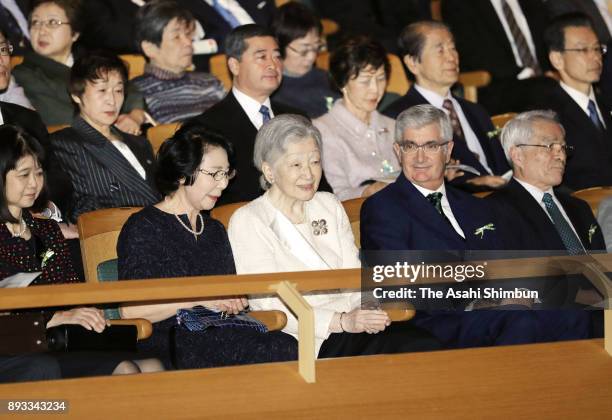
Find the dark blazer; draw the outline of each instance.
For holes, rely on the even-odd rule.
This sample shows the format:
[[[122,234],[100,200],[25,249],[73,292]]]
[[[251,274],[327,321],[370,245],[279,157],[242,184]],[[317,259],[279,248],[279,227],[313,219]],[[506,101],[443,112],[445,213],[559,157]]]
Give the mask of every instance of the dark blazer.
[[[446,192],[453,214],[465,235],[465,240],[459,236],[449,223],[445,221],[430,202],[401,173],[396,181],[367,199],[362,206],[360,218],[361,246],[364,250],[489,250],[505,249],[505,241],[490,206],[480,199],[447,185]],[[492,222],[497,230],[486,230],[482,237],[474,233],[477,229]]]
[[[67,210],[71,200],[73,191],[69,176],[65,172],[55,160],[50,158],[51,150],[51,145],[46,128],[37,112],[12,103],[0,102],[0,111],[5,124],[11,124],[19,126],[25,130],[39,141],[43,147],[47,156],[45,164],[46,181],[49,197],[60,209],[64,215]]]
[[[259,183],[260,174],[253,163],[254,144],[257,130],[248,117],[231,91],[225,96],[225,98],[200,115],[189,120],[186,124],[202,124],[215,130],[226,137],[234,145],[235,159],[236,177],[223,193],[218,204],[224,204],[243,201],[250,201],[260,196],[263,192]],[[301,114],[301,112],[271,101],[272,109],[275,116],[286,113]],[[322,178],[319,189],[323,191],[332,191],[326,181]]]
[[[517,211],[513,213],[513,219],[506,223],[512,223],[513,230],[527,232],[529,236],[523,236],[527,241],[523,242],[518,249],[550,251],[565,250],[565,247],[554,225],[545,211],[524,187],[513,178],[504,188],[493,193],[486,198],[503,212],[507,213],[506,209],[511,208]],[[602,232],[588,204],[582,200],[571,196],[559,190],[555,190],[555,195],[561,204],[575,229],[582,243],[587,250],[606,250],[605,244]],[[594,226],[595,232],[589,238],[589,230]]]
[[[535,93],[531,101],[530,109],[551,109],[558,113],[561,122],[566,132],[566,141],[568,145],[574,146],[574,152],[567,160],[563,184],[574,190],[603,185],[612,185],[612,118],[610,113],[612,109],[603,96],[596,94],[597,103],[605,123],[606,129],[602,131],[596,128],[588,116],[578,105],[562,88],[558,82],[550,81],[541,92]]]
[[[488,163],[494,175],[501,175],[509,170],[510,168],[498,138],[497,137],[489,138],[488,133],[494,131],[495,129],[487,112],[479,105],[455,96],[453,97],[458,101],[469,124],[479,141],[485,154]],[[411,88],[405,95],[394,102],[382,112],[386,115],[394,119],[404,110],[416,105],[428,104],[427,100],[415,89]],[[471,166],[479,170],[483,175],[488,174],[486,170],[472,152],[467,148],[467,144],[462,140],[454,138],[454,144],[452,154],[452,158],[461,160],[461,163]]]
[[[113,144],[78,116],[72,126],[52,134],[51,139],[54,155],[66,172],[70,175],[75,192],[74,203],[67,217],[74,222],[80,214],[98,209],[127,206],[144,206],[155,203],[161,199],[153,184],[153,175],[155,162],[152,147],[146,139],[117,131],[146,171],[146,180],[136,171]]]
[[[489,0],[470,0],[468,5],[465,0],[444,0],[441,4],[442,19],[451,26],[461,59],[461,65],[462,71],[488,70],[494,79],[514,78],[521,70],[516,64],[511,45],[496,12]],[[547,54],[543,38],[543,33],[548,20],[548,15],[545,5],[539,0],[518,0],[529,27],[536,51],[536,56],[542,69],[549,69]]]
[[[107,49],[119,54],[132,53],[140,53],[140,50],[135,40],[135,31],[136,17],[139,7],[130,0],[88,0],[82,2],[83,27],[84,29],[78,42],[90,49],[102,48]]]
[[[193,15],[201,24],[205,32],[205,38],[213,38],[218,43],[219,53],[224,52],[224,41],[226,37],[232,29],[219,13],[204,0],[178,0],[179,5],[191,11]],[[269,26],[276,9],[275,4],[273,0],[236,0],[240,5],[249,15],[255,23],[265,26]]]

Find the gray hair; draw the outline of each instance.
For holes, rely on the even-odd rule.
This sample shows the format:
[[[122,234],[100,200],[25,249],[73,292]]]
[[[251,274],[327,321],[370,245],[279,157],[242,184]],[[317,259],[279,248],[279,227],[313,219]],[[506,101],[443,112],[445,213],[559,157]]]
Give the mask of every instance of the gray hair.
[[[507,159],[512,167],[512,161],[510,155],[510,149],[518,144],[525,143],[530,144],[534,135],[533,123],[539,121],[545,121],[557,124],[561,129],[564,136],[565,130],[560,122],[557,114],[551,110],[534,110],[521,113],[516,116],[505,125],[501,133],[500,140]]]
[[[400,143],[403,139],[403,134],[406,128],[418,129],[431,124],[437,124],[440,129],[440,134],[443,141],[452,141],[453,137],[453,132],[451,123],[449,118],[445,112],[429,104],[414,106],[405,110],[398,115],[395,128],[395,141]]]
[[[253,161],[255,166],[262,174],[260,178],[260,183],[263,189],[267,190],[270,186],[263,174],[262,167],[263,163],[265,162],[273,166],[286,151],[289,144],[298,143],[306,139],[313,138],[316,142],[320,151],[322,147],[321,132],[313,125],[309,119],[301,115],[289,114],[284,114],[276,117],[267,122],[262,126],[257,135],[255,140]]]

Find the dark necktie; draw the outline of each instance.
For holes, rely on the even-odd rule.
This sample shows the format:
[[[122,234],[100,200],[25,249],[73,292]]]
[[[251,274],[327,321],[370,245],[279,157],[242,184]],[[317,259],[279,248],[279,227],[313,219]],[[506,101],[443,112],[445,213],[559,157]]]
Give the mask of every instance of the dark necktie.
[[[435,192],[427,195],[426,197],[428,200],[435,208],[438,212],[446,221],[451,227],[454,232],[455,230],[452,224],[443,211],[441,203],[442,198],[443,194],[440,192]]]
[[[597,111],[596,106],[593,100],[589,100],[588,107],[588,109],[589,117],[597,129],[601,130],[603,129],[602,124],[599,118]]]
[[[229,24],[232,29],[236,27],[241,25],[237,18],[227,9],[219,4],[218,0],[212,0],[212,6],[217,13]]]
[[[268,107],[264,105],[261,105],[259,112],[262,114],[264,124],[271,119],[271,118]]]
[[[550,216],[557,231],[560,236],[565,247],[570,255],[575,255],[584,254],[585,251],[580,241],[569,224],[563,216],[558,207],[549,193],[545,193],[542,200],[545,205],[547,211]]]
[[[454,136],[460,139],[464,140],[464,134],[458,117],[452,102],[450,99],[445,99],[443,102],[443,108],[448,111],[453,131]]]
[[[514,15],[506,0],[502,0],[502,9],[511,33],[514,39],[518,53],[524,67],[528,67],[534,70],[535,74],[540,74],[541,70],[536,59],[531,52],[526,39],[523,33],[517,23]]]

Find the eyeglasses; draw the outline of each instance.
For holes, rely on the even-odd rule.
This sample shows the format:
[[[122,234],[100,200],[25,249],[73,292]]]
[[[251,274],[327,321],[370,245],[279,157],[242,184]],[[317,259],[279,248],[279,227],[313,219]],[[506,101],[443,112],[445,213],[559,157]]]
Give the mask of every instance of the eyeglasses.
[[[547,144],[518,144],[514,146],[521,147],[535,147],[544,148],[548,149],[548,152],[562,152],[566,154],[573,153],[574,147],[566,144],[556,143],[551,143]]]
[[[55,19],[51,19],[47,20],[34,20],[30,21],[30,28],[33,29],[39,29],[43,26],[45,26],[45,28],[53,30],[58,28],[63,25],[69,25],[70,23],[71,22]]]
[[[574,48],[568,48],[561,50],[565,52],[569,51],[572,52],[577,52],[583,55],[587,55],[590,51],[597,54],[602,55],[606,54],[607,50],[607,46],[605,45],[601,45],[592,47]]]
[[[215,181],[219,182],[223,181],[227,179],[228,181],[234,178],[236,174],[236,170],[235,169],[227,170],[219,170],[215,172],[209,172],[203,169],[198,169],[198,171],[204,174],[211,176]]]
[[[419,149],[423,149],[424,152],[428,154],[434,154],[439,152],[443,146],[447,145],[450,141],[443,142],[431,141],[425,143],[421,145],[416,144],[415,142],[409,141],[402,141],[397,143],[398,144],[402,152],[408,154],[413,154],[417,153]]]
[[[289,49],[297,54],[302,57],[306,57],[309,53],[313,53],[318,54],[326,48],[325,44],[322,43],[315,46],[316,47],[305,48],[301,50],[299,50],[287,44],[287,48]]]
[[[13,52],[13,46],[9,43],[5,43],[7,44],[0,44],[0,56],[10,56]]]

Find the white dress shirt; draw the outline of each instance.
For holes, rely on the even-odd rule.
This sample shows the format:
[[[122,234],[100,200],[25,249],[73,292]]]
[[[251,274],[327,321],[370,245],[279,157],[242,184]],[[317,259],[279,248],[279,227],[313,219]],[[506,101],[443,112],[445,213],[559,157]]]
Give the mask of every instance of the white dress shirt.
[[[144,169],[134,154],[131,150],[123,141],[115,140],[111,140],[111,142],[119,151],[125,158],[130,164],[139,174],[143,179],[146,179],[146,173]]]
[[[251,16],[248,13],[236,0],[218,0],[219,5],[224,8],[232,14],[238,21],[242,25],[255,23]],[[204,0],[209,6],[213,7],[213,0]]]
[[[542,201],[545,193],[549,193],[566,221],[572,229],[579,241],[581,240],[576,230],[571,221],[567,215],[562,205],[556,197],[552,188],[550,188],[546,191],[543,191],[536,187],[524,181],[514,178],[517,182],[523,186],[529,193],[538,203],[552,222],[552,219],[543,201]]]
[[[605,123],[602,115],[596,100],[592,87],[591,88],[588,96],[581,92],[573,88],[562,82],[560,82],[560,85],[565,92],[574,100],[585,113],[589,118],[588,104],[590,99],[594,102],[598,115],[600,121],[605,128]]]
[[[34,110],[34,107],[26,96],[24,91],[22,87],[18,85],[14,77],[15,76],[11,76],[8,87],[3,93],[0,93],[0,101],[5,102],[16,104],[24,107],[30,109]]]
[[[275,118],[274,117],[269,97],[262,103],[260,103],[256,100],[247,95],[239,90],[234,86],[232,88],[232,92],[240,105],[247,115],[249,119],[257,129],[258,131],[263,124],[263,115],[259,112],[262,105],[264,105],[268,108],[269,112],[271,118]]]
[[[518,1],[519,0],[505,0],[512,11],[518,26],[527,41],[528,47],[532,54],[537,59],[535,46],[527,21]],[[492,5],[494,8],[503,27],[507,37],[511,45],[515,60],[519,68],[525,67],[520,58],[516,44],[502,8],[502,0],[490,0]]]
[[[415,84],[414,87],[430,104],[443,111],[448,115],[450,113],[442,107],[445,99],[450,99],[460,122],[462,130],[464,134],[466,143],[469,150],[477,155],[479,161],[491,175],[493,172],[489,166],[483,149],[476,135],[472,129],[458,101],[448,92],[445,97],[441,96],[437,93]]]
[[[441,204],[443,213],[447,217],[455,231],[463,238],[465,239],[465,235],[453,213],[446,195],[445,186],[444,182],[437,190],[430,190],[413,183],[412,183],[417,190],[426,197],[430,194],[437,192],[442,193]]]

